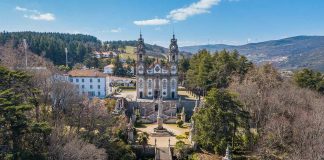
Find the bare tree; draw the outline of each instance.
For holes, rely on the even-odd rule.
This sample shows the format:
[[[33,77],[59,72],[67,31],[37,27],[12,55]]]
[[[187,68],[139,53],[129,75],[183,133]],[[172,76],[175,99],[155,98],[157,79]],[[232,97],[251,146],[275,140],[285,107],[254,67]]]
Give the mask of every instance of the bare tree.
[[[49,159],[70,160],[102,160],[107,159],[107,156],[104,149],[99,149],[94,145],[79,139],[76,133],[72,128],[68,128],[64,125],[62,121],[61,120],[62,123],[54,128],[50,137],[49,154]]]
[[[251,123],[251,127],[256,129],[259,136],[257,144],[254,144],[254,153],[262,157],[262,159],[320,159],[324,157],[324,142],[324,120],[323,116],[324,110],[323,106],[324,102],[324,96],[312,91],[294,86],[289,79],[282,79],[276,70],[268,65],[259,68],[255,68],[247,74],[245,79],[242,81],[235,81],[231,84],[230,89],[238,93],[239,93],[237,98],[242,102],[244,106],[250,113],[252,118]]]

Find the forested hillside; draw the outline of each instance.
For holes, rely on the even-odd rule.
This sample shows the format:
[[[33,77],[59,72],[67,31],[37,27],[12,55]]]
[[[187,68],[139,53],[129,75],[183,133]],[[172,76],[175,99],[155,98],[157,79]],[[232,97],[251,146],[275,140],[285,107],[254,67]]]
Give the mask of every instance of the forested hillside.
[[[27,32],[0,32],[0,48],[6,48],[4,49],[0,49],[1,53],[5,59],[9,59],[6,57],[14,57],[22,52],[23,52],[23,39],[26,39],[28,46],[28,52],[34,53],[51,61],[56,65],[61,65],[65,64],[65,48],[69,49],[68,50],[68,63],[70,67],[74,66],[77,63],[88,63],[87,61],[91,60],[92,55],[91,55],[94,51],[123,50],[127,50],[126,48],[136,47],[137,42],[136,40],[124,41],[108,41],[102,42],[95,37],[94,36],[78,34],[56,33]],[[168,49],[157,45],[145,44],[147,55],[153,57],[165,58],[165,56],[168,52]],[[135,50],[130,51],[132,52],[126,54],[121,58],[134,58]],[[180,54],[185,55],[190,55],[190,53],[181,52]]]
[[[23,39],[26,39],[28,44],[28,50],[38,55],[46,58],[52,61],[56,65],[65,64],[65,48],[68,48],[68,57],[69,65],[73,65],[77,63],[83,62],[87,57],[89,57],[93,50],[98,50],[101,46],[101,42],[95,37],[87,35],[77,34],[53,33],[26,32],[2,32],[0,35],[0,45],[3,46],[7,44],[14,49],[22,48],[22,43]],[[16,54],[14,53],[6,53],[9,54]]]
[[[195,53],[199,50],[206,49],[212,52],[217,50],[219,51],[224,49],[229,50],[238,50],[240,54],[245,55],[247,58],[255,63],[259,63],[270,62],[274,64],[281,69],[288,69],[293,70],[303,68],[310,68],[319,71],[324,71],[324,36],[298,36],[294,37],[286,38],[284,39],[274,40],[256,43],[251,43],[244,45],[240,45],[236,46],[232,45],[217,44],[213,45],[205,45],[191,46],[181,47],[180,50]]]

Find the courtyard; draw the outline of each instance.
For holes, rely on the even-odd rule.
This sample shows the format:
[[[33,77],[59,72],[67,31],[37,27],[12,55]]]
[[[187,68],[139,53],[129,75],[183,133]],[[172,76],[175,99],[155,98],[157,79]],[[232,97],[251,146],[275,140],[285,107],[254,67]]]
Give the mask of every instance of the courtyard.
[[[151,145],[155,145],[155,138],[157,142],[157,147],[168,147],[169,141],[170,138],[170,145],[173,146],[175,145],[177,141],[181,140],[185,142],[187,144],[189,144],[189,142],[188,138],[181,139],[177,139],[176,136],[182,135],[180,136],[185,137],[185,132],[189,132],[189,127],[184,126],[183,128],[179,128],[176,124],[163,124],[163,127],[170,132],[174,134],[174,135],[159,137],[154,137],[150,135],[148,144]],[[145,132],[149,134],[153,132],[154,132],[154,128],[158,127],[156,123],[153,124],[144,124],[140,127],[136,128],[138,131],[139,132]]]

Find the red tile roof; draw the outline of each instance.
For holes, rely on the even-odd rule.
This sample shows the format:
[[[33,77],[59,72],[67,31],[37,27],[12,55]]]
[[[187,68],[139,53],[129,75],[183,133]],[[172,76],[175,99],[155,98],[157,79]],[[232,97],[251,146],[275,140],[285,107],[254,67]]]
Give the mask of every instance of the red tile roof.
[[[68,73],[70,75],[68,76],[77,77],[106,77],[107,75],[103,73],[93,69],[87,69],[83,70],[73,70]]]

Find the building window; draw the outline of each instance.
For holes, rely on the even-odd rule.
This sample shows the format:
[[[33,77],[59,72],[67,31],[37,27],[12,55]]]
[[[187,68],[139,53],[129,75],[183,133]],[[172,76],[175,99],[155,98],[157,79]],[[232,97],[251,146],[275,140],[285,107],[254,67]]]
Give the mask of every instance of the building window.
[[[100,82],[100,79],[99,79],[96,81]]]
[[[91,91],[89,91],[88,94],[88,96],[92,97],[95,96],[95,92]]]
[[[150,80],[152,79],[148,80],[148,88],[152,88],[152,80]]]
[[[100,89],[100,85],[98,85],[98,89]]]
[[[173,90],[174,88],[175,90],[176,86],[175,79],[174,81],[173,79],[171,85]]]
[[[73,78],[70,78],[70,82],[73,82]]]
[[[139,88],[143,88],[143,80],[140,80],[139,83]]]
[[[166,95],[166,92],[163,92],[163,95]]]
[[[94,86],[90,85],[90,89],[94,88],[92,87]]]
[[[100,96],[100,92],[98,92],[98,96]]]
[[[167,89],[167,80],[164,79],[162,83],[164,83],[162,85],[163,89]]]
[[[84,85],[80,86],[83,88],[81,89],[84,89]]]
[[[84,79],[83,79],[80,81],[84,82]]]
[[[79,79],[76,79],[76,82],[79,82]]]
[[[92,83],[92,79],[90,79],[91,84]]]

